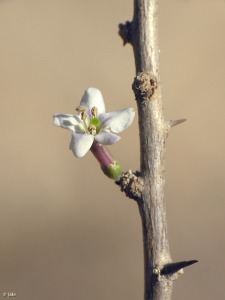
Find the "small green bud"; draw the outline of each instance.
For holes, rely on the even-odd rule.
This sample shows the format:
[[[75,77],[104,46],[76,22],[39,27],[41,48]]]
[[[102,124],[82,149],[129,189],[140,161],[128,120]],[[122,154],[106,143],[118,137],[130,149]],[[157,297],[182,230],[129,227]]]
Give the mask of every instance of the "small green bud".
[[[116,179],[120,176],[122,172],[122,168],[118,161],[114,161],[114,164],[110,164],[108,167],[102,168],[103,171],[105,175],[109,177],[110,178],[115,180]]]

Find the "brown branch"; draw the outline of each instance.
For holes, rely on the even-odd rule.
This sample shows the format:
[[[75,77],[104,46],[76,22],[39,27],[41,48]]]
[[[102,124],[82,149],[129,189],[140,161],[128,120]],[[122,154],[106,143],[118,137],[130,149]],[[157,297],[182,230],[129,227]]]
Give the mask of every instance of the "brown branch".
[[[167,228],[165,192],[165,142],[170,128],[184,121],[184,119],[175,121],[166,121],[163,114],[162,103],[161,85],[159,71],[158,25],[158,0],[134,0],[134,14],[132,22],[128,22],[119,25],[119,33],[123,40],[124,44],[129,43],[133,46],[136,70],[136,76],[132,87],[137,101],[139,121],[140,149],[140,174],[138,174],[138,180],[126,183],[126,180],[122,179],[117,182],[130,198],[137,200],[142,221],[144,252],[145,280],[145,300],[170,300],[172,292],[172,284],[180,270],[185,266],[190,265],[197,261],[188,261],[192,263],[172,263],[169,247]],[[132,192],[135,188],[136,182],[141,182],[141,193],[136,197]]]

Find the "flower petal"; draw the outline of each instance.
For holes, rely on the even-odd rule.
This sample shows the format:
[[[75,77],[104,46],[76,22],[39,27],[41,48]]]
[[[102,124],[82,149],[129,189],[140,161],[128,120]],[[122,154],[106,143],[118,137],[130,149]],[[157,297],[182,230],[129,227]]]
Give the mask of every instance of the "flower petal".
[[[79,116],[70,114],[54,114],[53,117],[53,123],[55,126],[59,126],[63,128],[68,129],[72,131],[79,132],[83,132],[85,131],[83,125],[83,123]]]
[[[122,138],[117,135],[110,132],[104,131],[102,131],[102,132],[98,134],[95,136],[95,140],[99,143],[105,145],[110,145],[115,143],[121,139]]]
[[[72,137],[69,148],[72,150],[74,155],[79,158],[83,157],[88,151],[91,147],[94,140],[94,136],[90,134],[86,133],[75,133],[75,131],[72,135]]]
[[[130,126],[134,119],[135,114],[135,110],[132,108],[124,108],[126,109],[119,110],[115,112],[112,112],[101,115],[99,118],[102,123],[102,128],[103,130],[108,129],[115,133],[117,133],[121,132]]]
[[[86,108],[87,110],[88,115],[91,117],[91,110],[93,107],[97,107],[99,115],[100,114],[105,113],[105,105],[102,94],[97,88],[92,88],[90,87],[85,91],[80,103],[80,105]]]

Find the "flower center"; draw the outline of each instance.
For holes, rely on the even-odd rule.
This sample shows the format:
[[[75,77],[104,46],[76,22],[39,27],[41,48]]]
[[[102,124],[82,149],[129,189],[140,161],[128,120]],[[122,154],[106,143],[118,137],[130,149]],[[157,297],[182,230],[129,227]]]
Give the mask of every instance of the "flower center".
[[[90,123],[89,123],[88,118],[89,119],[85,108],[81,106],[78,106],[76,109],[80,115],[81,117],[82,122],[83,120],[83,125],[86,132],[91,134],[92,135],[96,135],[100,131],[101,123],[99,119],[97,118],[98,114],[98,110],[97,107],[94,106],[91,110],[91,116]],[[89,124],[89,126],[88,127],[88,122]]]
[[[98,111],[97,107],[94,106],[91,110],[92,119],[90,120],[90,124],[88,130],[92,135],[94,135],[98,134],[99,130],[100,130],[100,125],[101,125],[100,121],[97,117],[98,115]]]
[[[92,135],[94,135],[98,134],[98,133],[100,129],[100,124],[101,126],[100,120],[96,117],[95,117],[90,120],[90,124],[88,130]]]

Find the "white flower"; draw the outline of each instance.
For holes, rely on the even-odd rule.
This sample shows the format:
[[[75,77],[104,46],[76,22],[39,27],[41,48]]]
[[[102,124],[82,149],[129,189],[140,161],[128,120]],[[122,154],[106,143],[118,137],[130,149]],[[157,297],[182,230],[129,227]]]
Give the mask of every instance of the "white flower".
[[[78,113],[77,115],[67,114],[54,114],[54,125],[71,130],[72,132],[72,137],[70,147],[76,157],[83,157],[91,147],[94,141],[103,145],[110,145],[115,143],[120,140],[119,136],[115,134],[121,132],[130,126],[134,119],[135,113],[134,108],[127,108],[113,112],[107,113],[105,111],[105,106],[102,94],[97,88],[88,88],[85,92],[77,109]]]

